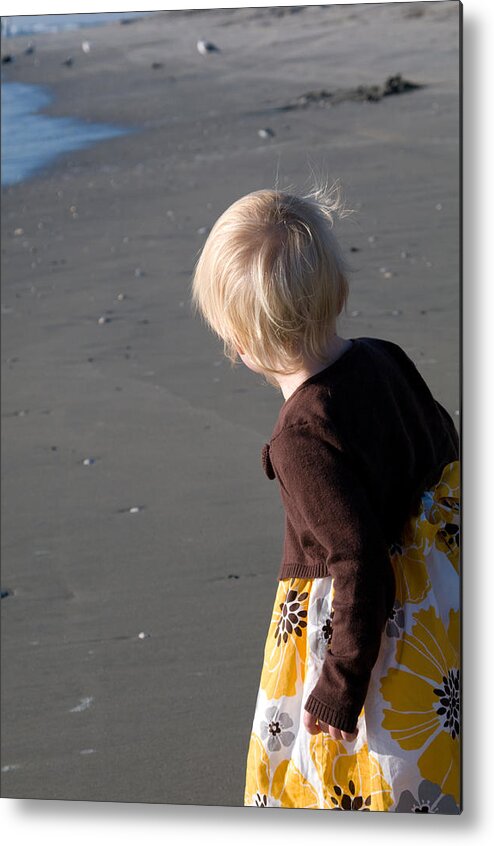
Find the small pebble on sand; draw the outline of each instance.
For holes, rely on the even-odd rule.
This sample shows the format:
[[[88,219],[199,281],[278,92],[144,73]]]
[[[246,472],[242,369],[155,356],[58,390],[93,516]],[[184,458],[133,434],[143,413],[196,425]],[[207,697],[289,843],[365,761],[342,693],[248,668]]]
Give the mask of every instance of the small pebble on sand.
[[[109,318],[105,316],[101,316],[98,320],[98,324],[101,325],[105,324],[110,322],[110,318]]]
[[[142,640],[143,639],[147,639],[151,637],[151,635],[145,632],[141,632],[138,634],[138,638]]]
[[[134,513],[138,513],[141,511],[141,507],[139,506],[135,506],[130,508],[129,509],[129,513],[133,514]]]
[[[360,315],[360,311],[358,310],[353,310],[350,314],[351,317],[355,317]]]
[[[14,230],[14,236],[22,236],[24,233],[24,229],[22,228],[18,228]]]
[[[396,316],[402,314],[402,311],[399,309],[395,309],[390,313],[394,316]]]
[[[88,709],[93,704],[94,700],[94,696],[90,696],[82,698],[77,705],[70,709],[70,713],[77,713],[82,712]]]
[[[400,257],[403,259],[405,259],[409,257],[409,253],[406,251],[401,251],[400,253]]]
[[[81,45],[82,51],[87,54],[89,53],[91,49],[91,45],[89,41],[83,41]]]
[[[122,301],[126,299],[126,295],[123,293],[119,293],[117,296],[117,300],[120,301]]]
[[[392,278],[393,274],[391,271],[385,271],[383,275],[384,275],[384,278]]]
[[[202,39],[197,41],[197,48],[198,52],[202,55],[207,55],[215,52],[219,52],[219,48],[211,42]]]
[[[442,209],[443,208],[441,203],[437,203],[435,207],[435,208],[437,211],[441,211]]]
[[[90,457],[89,458],[85,458],[82,463],[83,463],[84,466],[90,466],[94,464],[95,464],[95,459]]]
[[[198,228],[197,233],[200,235],[205,235],[209,233],[209,227],[205,226],[201,226],[203,227]]]
[[[270,138],[275,136],[274,132],[271,128],[267,127],[258,130],[258,136],[264,139]]]
[[[376,239],[375,236],[369,236],[368,238],[368,242],[372,244],[373,242],[374,244]]]
[[[145,274],[141,267],[137,267],[134,272],[134,276],[137,278],[143,277]]]

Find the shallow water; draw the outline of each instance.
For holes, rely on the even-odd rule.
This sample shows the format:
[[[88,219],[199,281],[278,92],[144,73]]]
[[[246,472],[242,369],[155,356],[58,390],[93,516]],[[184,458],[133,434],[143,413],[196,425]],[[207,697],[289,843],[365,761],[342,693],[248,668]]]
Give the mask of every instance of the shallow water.
[[[20,15],[2,16],[1,27],[2,37],[22,35],[30,35],[76,29],[90,26],[101,25],[120,19],[131,19],[145,17],[153,12],[109,12],[105,13],[26,15]]]
[[[90,146],[100,140],[121,136],[135,130],[106,124],[85,122],[71,117],[54,117],[38,113],[51,102],[52,97],[48,89],[44,87],[14,82],[3,82],[1,88],[1,112],[2,116],[1,129],[1,184],[7,186],[17,183],[32,176],[45,166],[52,164],[60,154]]]

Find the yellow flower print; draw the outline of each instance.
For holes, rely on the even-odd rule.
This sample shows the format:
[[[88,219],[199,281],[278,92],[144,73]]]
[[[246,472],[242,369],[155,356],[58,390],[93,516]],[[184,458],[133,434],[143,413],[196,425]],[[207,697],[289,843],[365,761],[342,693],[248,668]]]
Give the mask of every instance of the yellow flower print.
[[[294,808],[304,808],[315,809],[319,807],[317,792],[290,760],[285,760],[281,762],[272,775],[269,759],[261,740],[256,734],[252,733],[249,745],[244,802],[246,806]]]
[[[457,573],[459,573],[459,561],[460,539],[460,528],[456,523],[450,522],[446,522],[442,528],[436,533],[436,547],[447,556]]]
[[[426,540],[423,534],[417,528],[417,543],[414,544],[411,529],[408,529],[402,553],[396,552],[390,556],[395,577],[396,591],[396,600],[400,606],[410,603],[417,604],[423,601],[430,589],[431,584],[424,555]],[[419,518],[415,516],[409,525],[415,528]]]
[[[270,790],[270,766],[268,757],[260,739],[256,734],[252,733],[250,739],[247,760],[245,796],[245,805],[255,805],[267,807]]]
[[[305,679],[305,663],[307,647],[307,615],[310,581],[298,579],[280,581],[276,596],[273,614],[266,642],[260,685],[269,699],[276,699],[282,696],[293,696],[296,692],[297,681]]]
[[[393,802],[392,791],[385,779],[381,768],[376,758],[369,751],[366,742],[357,752],[349,753],[344,744],[321,732],[311,738],[310,745],[311,756],[321,782],[323,791],[324,808],[336,810],[387,811]]]
[[[292,760],[282,762],[278,767],[273,777],[272,790],[274,798],[279,801],[280,807],[289,808],[320,809],[319,798],[316,790],[302,774],[294,764]]]
[[[458,574],[459,570],[460,528],[460,465],[458,460],[444,467],[441,478],[434,489],[434,503],[430,510],[429,519],[436,526],[435,543],[437,549],[446,554]]]
[[[402,533],[402,552],[396,552],[391,556],[391,560],[395,576],[396,588],[396,599],[402,607],[406,603],[420,604],[426,596],[431,586],[426,560],[426,556],[434,543],[434,537],[437,529],[429,523],[426,517],[423,501],[421,502],[418,514],[412,516],[407,520]]]
[[[435,486],[435,498],[437,501],[446,500],[459,500],[460,492],[460,461],[456,460],[445,466],[442,472],[441,477]]]
[[[418,760],[418,767],[423,777],[439,785],[444,794],[452,794],[459,803],[459,613],[450,610],[448,632],[433,607],[414,613],[415,624],[411,634],[405,634],[397,645],[396,660],[401,666],[397,668],[391,668],[381,680],[381,692],[385,700],[390,703],[391,709],[385,708],[382,725],[404,750],[424,750]]]
[[[396,588],[396,599],[401,606],[407,603],[420,604],[425,598],[431,587],[426,560],[426,556],[434,545],[448,557],[458,573],[459,565],[459,461],[455,461],[443,468],[441,478],[431,490],[432,500],[430,507],[424,508],[424,500],[420,505],[419,511],[406,522],[402,535],[402,553],[394,551],[390,556],[395,576]]]

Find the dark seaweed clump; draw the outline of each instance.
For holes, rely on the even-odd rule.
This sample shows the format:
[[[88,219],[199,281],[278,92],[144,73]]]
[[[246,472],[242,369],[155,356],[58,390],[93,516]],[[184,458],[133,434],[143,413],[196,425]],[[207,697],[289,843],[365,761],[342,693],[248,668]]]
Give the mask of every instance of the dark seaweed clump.
[[[312,104],[323,105],[334,105],[345,101],[368,102],[380,102],[384,97],[406,93],[426,86],[403,79],[400,73],[387,78],[383,85],[360,85],[354,88],[337,90],[333,92],[322,89],[318,91],[311,91],[303,94],[286,105],[282,110],[288,110],[308,106]]]

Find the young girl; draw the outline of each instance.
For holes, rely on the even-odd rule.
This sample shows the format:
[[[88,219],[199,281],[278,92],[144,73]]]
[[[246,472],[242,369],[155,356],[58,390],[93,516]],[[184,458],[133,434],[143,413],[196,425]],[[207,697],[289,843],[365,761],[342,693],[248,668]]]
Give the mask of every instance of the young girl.
[[[459,721],[459,533],[460,519],[459,440],[451,417],[433,397],[412,361],[395,342],[369,337],[345,339],[336,334],[336,322],[348,298],[347,269],[331,227],[339,206],[338,196],[320,190],[303,197],[262,189],[237,200],[215,223],[195,267],[192,299],[213,330],[223,339],[228,358],[241,361],[282,390],[284,401],[270,441],[261,452],[267,478],[277,479],[285,511],[285,538],[276,596],[266,643],[248,756],[244,804],[250,806],[460,814]]]

